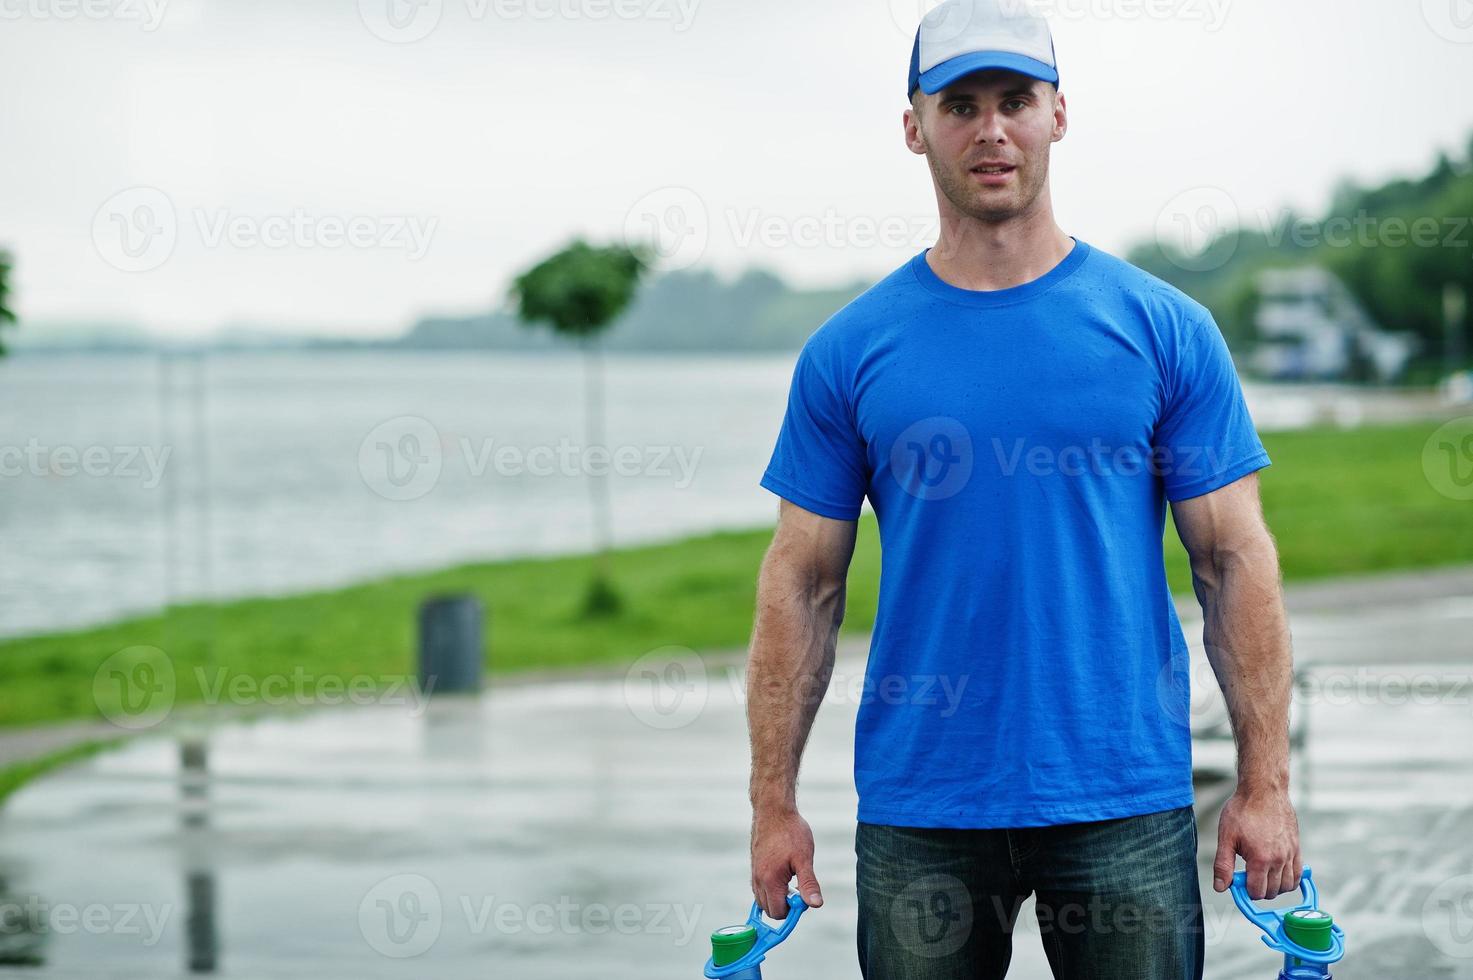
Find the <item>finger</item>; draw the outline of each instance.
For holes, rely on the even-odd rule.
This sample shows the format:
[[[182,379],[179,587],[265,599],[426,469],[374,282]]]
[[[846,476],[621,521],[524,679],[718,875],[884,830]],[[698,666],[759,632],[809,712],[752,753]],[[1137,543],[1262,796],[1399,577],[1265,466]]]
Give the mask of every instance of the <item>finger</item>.
[[[1247,868],[1246,882],[1249,896],[1256,900],[1266,898],[1268,886],[1269,865],[1261,860],[1249,860]]]
[[[807,905],[814,908],[821,907],[823,902],[820,886],[813,869],[811,860],[799,859],[797,870],[797,885],[799,893]]]
[[[1281,887],[1284,875],[1284,865],[1272,862],[1266,862],[1265,883],[1265,899],[1275,898],[1284,892]]]
[[[1287,893],[1297,890],[1299,877],[1297,867],[1294,859],[1290,858],[1285,864],[1283,869],[1281,887],[1281,893]]]
[[[786,894],[787,881],[783,880],[779,882],[775,876],[766,880],[763,885],[764,897],[761,903],[763,909],[771,919],[780,921],[786,918],[787,911]]]
[[[1219,827],[1219,837],[1214,865],[1214,889],[1219,892],[1225,891],[1232,881],[1236,857],[1236,851],[1233,843],[1228,837],[1225,830]]]

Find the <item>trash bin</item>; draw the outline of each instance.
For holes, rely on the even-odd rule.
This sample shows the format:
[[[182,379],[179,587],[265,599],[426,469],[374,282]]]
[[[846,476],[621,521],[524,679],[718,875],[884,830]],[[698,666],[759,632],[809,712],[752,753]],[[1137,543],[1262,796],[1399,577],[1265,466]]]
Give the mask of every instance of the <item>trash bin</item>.
[[[479,693],[482,685],[483,665],[483,608],[475,596],[433,596],[422,603],[419,610],[419,650],[418,679],[421,691],[428,695]]]

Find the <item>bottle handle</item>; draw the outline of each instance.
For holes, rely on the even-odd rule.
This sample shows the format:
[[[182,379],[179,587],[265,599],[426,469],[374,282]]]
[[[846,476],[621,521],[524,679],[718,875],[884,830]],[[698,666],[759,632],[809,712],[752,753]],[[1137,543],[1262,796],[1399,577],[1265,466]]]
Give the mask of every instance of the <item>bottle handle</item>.
[[[1331,948],[1327,950],[1310,950],[1289,939],[1284,928],[1284,917],[1291,912],[1318,910],[1318,894],[1309,865],[1302,870],[1299,886],[1302,899],[1301,903],[1291,908],[1275,910],[1260,909],[1255,906],[1246,889],[1247,872],[1243,870],[1235,871],[1230,888],[1234,902],[1242,913],[1265,933],[1261,940],[1270,948],[1299,958],[1309,963],[1326,964],[1338,961],[1344,954],[1344,933],[1339,925],[1331,925]]]
[[[710,980],[717,980],[751,968],[761,963],[769,951],[788,937],[796,926],[801,914],[809,907],[798,892],[792,891],[787,895],[788,914],[777,927],[769,926],[763,919],[764,914],[758,902],[754,900],[747,922],[756,931],[757,937],[753,948],[737,960],[722,967],[715,966],[714,957],[708,958],[703,975]]]

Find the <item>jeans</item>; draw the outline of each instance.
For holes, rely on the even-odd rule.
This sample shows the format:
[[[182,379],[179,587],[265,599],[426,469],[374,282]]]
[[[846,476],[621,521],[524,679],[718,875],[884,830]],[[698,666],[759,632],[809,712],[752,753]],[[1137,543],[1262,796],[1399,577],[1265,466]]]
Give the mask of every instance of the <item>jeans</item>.
[[[1005,977],[1011,957],[1013,927],[1024,899],[1036,892],[1036,915],[1046,956],[1056,980],[1201,980],[1205,947],[1197,864],[1197,833],[1193,806],[1178,809],[1102,821],[1013,829],[932,829],[858,823],[855,840],[859,907],[858,949],[861,971],[866,980],[980,980]]]

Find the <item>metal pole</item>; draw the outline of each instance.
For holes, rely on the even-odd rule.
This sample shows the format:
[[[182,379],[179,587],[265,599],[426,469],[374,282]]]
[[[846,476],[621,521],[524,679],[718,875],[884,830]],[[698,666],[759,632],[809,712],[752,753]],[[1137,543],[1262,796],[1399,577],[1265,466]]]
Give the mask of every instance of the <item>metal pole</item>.
[[[1446,371],[1450,374],[1462,368],[1467,356],[1463,323],[1466,310],[1466,294],[1460,283],[1445,283],[1443,294],[1444,338],[1444,358]]]

